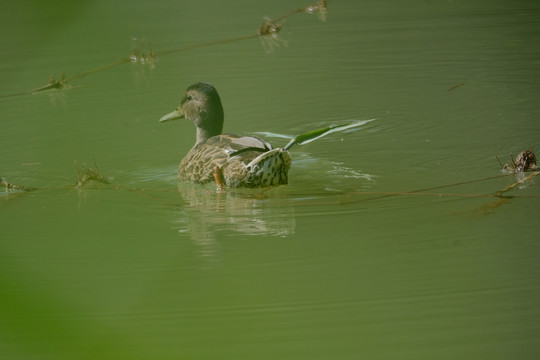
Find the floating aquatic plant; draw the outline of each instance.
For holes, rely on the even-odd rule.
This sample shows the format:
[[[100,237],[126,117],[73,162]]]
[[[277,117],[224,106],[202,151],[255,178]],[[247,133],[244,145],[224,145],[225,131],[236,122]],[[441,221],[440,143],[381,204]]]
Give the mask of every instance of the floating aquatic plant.
[[[536,162],[537,162],[533,146],[531,149],[520,152],[514,160],[513,154],[510,154],[510,162],[503,165],[497,157],[497,159],[502,168],[503,171],[510,173],[521,173],[534,170],[537,170]]]
[[[342,131],[360,126],[375,120],[376,119],[370,119],[368,120],[356,121],[350,124],[334,125],[325,128],[312,131],[299,135],[290,140],[290,142],[283,148],[286,150],[290,149],[294,144],[303,145],[335,132]]]
[[[326,0],[322,0],[317,3],[312,5],[307,6],[305,9],[306,12],[310,14],[317,14],[319,18],[322,22],[326,22],[327,6],[327,2]]]
[[[321,0],[310,5],[292,10],[285,14],[274,19],[266,18],[256,33],[240,37],[220,40],[199,44],[158,52],[154,52],[146,38],[139,39],[135,38],[132,41],[132,45],[129,57],[122,59],[110,64],[93,69],[88,70],[70,77],[66,77],[63,71],[59,80],[56,80],[52,75],[46,84],[37,88],[24,92],[4,95],[0,95],[0,98],[4,98],[30,94],[46,90],[71,88],[70,81],[83,77],[90,74],[100,72],[127,63],[147,64],[151,66],[155,66],[155,60],[157,56],[163,56],[173,53],[186,51],[250,39],[259,37],[266,52],[272,52],[274,48],[287,45],[287,41],[283,39],[280,33],[284,25],[284,19],[298,13],[302,13],[317,14],[322,21],[326,21],[327,5],[328,0]]]
[[[281,35],[280,33],[284,25],[284,19],[279,23],[277,23],[273,20],[269,18],[265,18],[263,22],[257,31],[257,35],[259,36],[264,49],[268,53],[272,53],[274,48],[282,46],[287,47],[288,43]]]
[[[4,178],[0,178],[0,184],[4,187],[6,192],[13,191],[13,190],[24,191],[31,191],[35,189],[31,188],[25,186],[13,184],[9,182]]]
[[[145,64],[155,64],[155,55],[152,50],[151,43],[144,37],[140,39],[133,37],[132,40],[132,47],[130,55],[130,59],[132,63]]]
[[[47,84],[38,88],[29,91],[29,93],[34,93],[47,90],[56,89],[68,89],[72,87],[71,85],[67,84],[68,79],[66,79],[65,71],[62,71],[60,78],[57,80],[55,80],[54,75],[50,75],[49,79]]]
[[[92,181],[104,184],[109,184],[109,181],[105,178],[103,174],[99,169],[96,162],[94,160],[94,167],[89,167],[85,164],[82,168],[78,168],[76,162],[75,163],[78,175],[75,187],[79,188],[83,186],[89,182]]]

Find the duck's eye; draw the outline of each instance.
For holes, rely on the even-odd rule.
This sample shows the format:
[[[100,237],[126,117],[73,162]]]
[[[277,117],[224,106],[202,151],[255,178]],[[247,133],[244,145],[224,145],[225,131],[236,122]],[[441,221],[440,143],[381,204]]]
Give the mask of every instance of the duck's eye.
[[[190,95],[186,95],[185,100],[186,101],[191,101],[192,100],[192,96]]]

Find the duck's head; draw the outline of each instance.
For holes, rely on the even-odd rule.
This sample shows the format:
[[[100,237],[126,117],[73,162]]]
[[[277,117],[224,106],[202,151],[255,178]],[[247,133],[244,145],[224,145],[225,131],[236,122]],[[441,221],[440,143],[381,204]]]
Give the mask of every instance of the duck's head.
[[[197,128],[197,143],[204,141],[213,136],[221,134],[223,126],[224,116],[223,109],[219,95],[216,89],[209,83],[200,82],[192,85],[187,88],[183,96],[180,104],[176,110],[162,117],[160,122],[185,118],[193,122]]]

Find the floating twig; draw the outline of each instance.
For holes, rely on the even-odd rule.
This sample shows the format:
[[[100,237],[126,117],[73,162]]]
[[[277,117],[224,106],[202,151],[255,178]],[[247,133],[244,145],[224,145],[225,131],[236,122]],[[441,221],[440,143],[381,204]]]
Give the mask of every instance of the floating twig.
[[[465,85],[465,83],[460,83],[458,84],[453,86],[447,89],[447,91],[451,91],[456,89],[460,87]]]
[[[508,191],[511,190],[517,186],[533,178],[538,175],[540,171],[534,171],[534,172],[530,174],[522,179],[520,179],[512,184],[507,186],[503,189],[495,193],[495,196],[499,197],[503,197],[503,194]]]
[[[57,89],[68,89],[72,87],[68,82],[94,73],[103,71],[123,64],[130,63],[149,64],[154,65],[156,57],[170,54],[230,43],[260,37],[266,52],[271,52],[276,47],[288,44],[278,35],[282,28],[284,19],[298,13],[307,13],[312,14],[317,13],[322,22],[326,20],[327,6],[327,0],[319,0],[318,2],[304,7],[295,9],[285,14],[274,19],[265,18],[264,22],[255,33],[245,36],[208,42],[185,47],[157,52],[153,52],[149,42],[146,51],[142,50],[146,43],[146,38],[142,38],[141,40],[133,39],[132,49],[129,57],[121,59],[113,63],[93,69],[68,77],[66,77],[63,71],[59,80],[55,80],[53,76],[50,77],[47,84],[25,92],[16,93],[4,95],[0,95],[0,98],[4,98],[32,94],[46,90]]]

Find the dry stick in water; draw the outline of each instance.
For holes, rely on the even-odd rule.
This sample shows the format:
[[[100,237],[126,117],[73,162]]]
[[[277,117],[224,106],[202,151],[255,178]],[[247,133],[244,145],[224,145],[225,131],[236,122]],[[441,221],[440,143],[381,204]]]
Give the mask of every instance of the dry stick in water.
[[[517,186],[531,179],[540,173],[540,171],[534,171],[534,172],[530,174],[526,177],[508,186],[501,190],[496,192],[493,196],[502,197],[504,196],[503,194],[508,191],[511,190]]]
[[[512,174],[504,174],[500,175],[478,179],[461,182],[420,189],[412,191],[406,192],[398,192],[378,193],[383,195],[373,197],[365,199],[359,201],[370,201],[378,199],[400,195],[420,195],[425,192],[433,190],[441,189],[478,182],[495,179],[511,175]],[[488,197],[496,196],[494,195],[455,194],[454,194],[436,194],[439,196],[459,196]],[[353,192],[353,194],[365,194],[367,193],[361,192]]]
[[[37,88],[24,92],[4,95],[0,95],[0,98],[10,97],[31,94],[47,90],[70,88],[68,82],[85,76],[91,74],[99,72],[124,64],[132,62],[153,63],[156,56],[161,56],[173,53],[193,50],[201,48],[225,44],[259,37],[262,39],[267,38],[269,46],[280,46],[275,42],[282,27],[278,22],[286,18],[301,12],[313,13],[317,13],[322,21],[325,21],[327,9],[327,0],[319,0],[318,2],[301,8],[298,8],[274,19],[266,19],[256,33],[242,37],[213,41],[185,47],[153,53],[150,48],[149,54],[142,59],[139,55],[139,49],[135,49],[135,51],[130,57],[122,59],[116,62],[80,73],[67,78],[63,71],[59,80],[55,80],[53,76],[50,77],[48,83]]]

